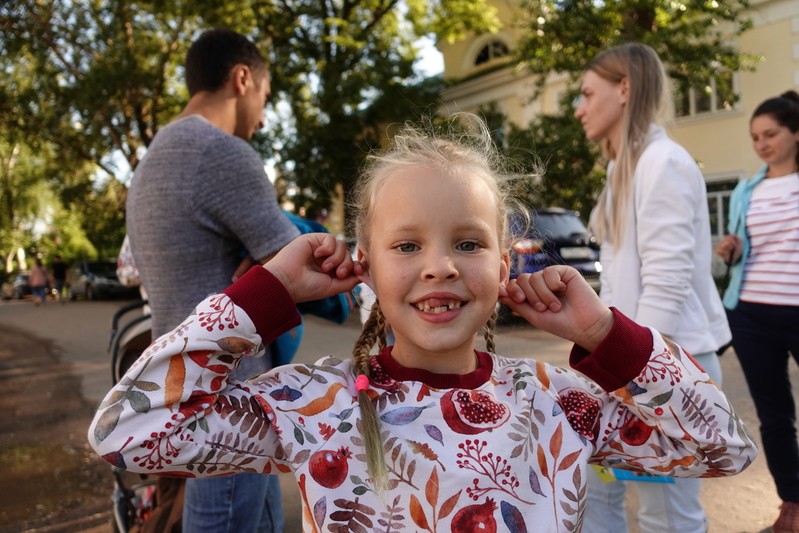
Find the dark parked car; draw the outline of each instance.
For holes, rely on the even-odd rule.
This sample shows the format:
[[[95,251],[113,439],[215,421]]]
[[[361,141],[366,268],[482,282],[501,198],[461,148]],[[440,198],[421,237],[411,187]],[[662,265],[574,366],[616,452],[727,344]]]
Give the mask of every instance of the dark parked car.
[[[10,276],[8,281],[2,284],[1,290],[3,299],[21,299],[28,295],[32,295],[32,291],[29,282],[27,273],[19,273],[12,277]]]
[[[580,272],[589,284],[598,292],[601,267],[599,260],[599,244],[575,211],[555,207],[544,209],[532,210],[529,217],[529,224],[523,216],[511,217],[510,227],[513,234],[518,236],[511,249],[511,279],[521,274],[537,272],[550,265],[565,264],[573,267]],[[508,309],[500,305],[500,314],[507,319]]]
[[[560,208],[549,208],[531,211],[530,225],[523,237],[516,240],[511,251],[511,278],[523,273],[532,273],[554,264],[566,264],[578,270],[595,290],[599,291],[599,275],[601,268],[599,261],[599,246],[579,216],[577,212]],[[520,219],[511,222],[512,231],[517,232],[522,230]]]
[[[103,298],[117,297],[134,298],[139,296],[139,289],[135,287],[126,287],[121,284],[116,274],[117,264],[115,260],[103,260],[99,261],[84,261],[77,263],[71,267],[68,273],[68,281],[70,285],[70,296],[73,300],[80,296],[88,300]]]

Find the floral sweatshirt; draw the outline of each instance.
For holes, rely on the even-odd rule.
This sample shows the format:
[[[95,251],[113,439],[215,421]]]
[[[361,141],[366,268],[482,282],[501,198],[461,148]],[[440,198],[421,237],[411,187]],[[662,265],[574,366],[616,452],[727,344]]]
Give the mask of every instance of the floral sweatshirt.
[[[615,310],[613,330],[592,354],[574,346],[569,364],[595,380],[599,386],[572,372],[529,359],[512,359],[478,351],[479,368],[467,375],[444,375],[400,366],[392,357],[390,347],[372,357],[369,389],[381,423],[389,482],[386,492],[377,492],[368,476],[353,362],[328,356],[311,365],[298,364],[279,367],[245,383],[227,378],[242,357],[259,357],[269,342],[300,321],[296,308],[282,285],[265,270],[256,267],[224,293],[207,298],[181,325],[152,344],[102,402],[89,430],[90,444],[111,464],[136,472],[190,477],[223,475],[241,471],[269,473],[293,472],[302,495],[304,532],[340,531],[541,532],[579,531],[585,502],[588,463],[673,476],[712,477],[732,475],[746,468],[757,454],[756,448],[725,396],[687,353],[654,331],[637,325]]]

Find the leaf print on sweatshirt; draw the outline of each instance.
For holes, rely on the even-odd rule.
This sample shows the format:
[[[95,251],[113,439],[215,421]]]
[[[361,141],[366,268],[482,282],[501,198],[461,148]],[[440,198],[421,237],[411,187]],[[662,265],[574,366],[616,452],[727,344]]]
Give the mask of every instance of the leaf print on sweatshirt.
[[[379,416],[380,420],[387,424],[391,425],[400,426],[409,424],[413,422],[421,415],[423,411],[435,405],[433,402],[426,405],[417,407],[401,407],[394,410],[385,412]]]
[[[257,396],[250,396],[240,397],[232,395],[219,397],[215,406],[216,411],[220,414],[222,418],[229,418],[232,425],[238,428],[240,432],[250,438],[257,437],[259,440],[264,438],[271,425],[271,421],[269,417],[269,411],[265,411],[261,406]]]
[[[340,390],[345,389],[345,384],[338,382],[328,387],[323,396],[319,397],[300,407],[292,408],[286,408],[279,406],[276,407],[277,410],[285,412],[295,412],[304,416],[312,416],[317,415],[325,411],[332,406],[335,401],[335,396]]]
[[[705,434],[705,438],[718,442],[722,444],[726,444],[726,440],[721,429],[712,405],[708,405],[708,402],[697,389],[686,389],[681,387],[679,390],[682,394],[681,406],[683,413],[691,424],[693,428]]]
[[[361,532],[366,533],[373,530],[374,523],[371,517],[376,514],[374,509],[364,504],[359,503],[359,497],[352,500],[341,498],[332,501],[338,510],[331,512],[329,516],[334,523],[328,525],[328,531],[340,533],[353,532]]]
[[[207,452],[199,451],[186,465],[187,470],[201,474],[209,475],[213,474],[220,475],[228,472],[257,471],[251,464],[259,458],[268,458],[267,454],[258,441],[244,438],[239,434],[223,433],[216,433],[204,442],[211,449]]]
[[[528,404],[529,408],[520,412],[515,417],[515,421],[510,423],[510,428],[516,431],[510,431],[506,434],[509,440],[520,443],[512,449],[510,456],[512,459],[521,456],[525,461],[532,455],[535,443],[538,441],[540,432],[539,428],[539,424],[544,425],[546,421],[546,417],[543,412],[535,406],[536,393],[534,392]]]
[[[547,452],[539,442],[537,449],[537,456],[539,469],[546,480],[549,481],[551,493],[556,494],[559,488],[567,498],[575,502],[577,509],[562,500],[559,509],[557,503],[560,498],[553,498],[553,513],[557,521],[559,521],[559,511],[563,510],[567,515],[573,515],[579,513],[579,501],[575,501],[575,494],[571,488],[578,490],[581,485],[581,479],[580,466],[578,465],[572,477],[574,487],[556,487],[556,479],[561,478],[560,473],[566,471],[574,465],[580,457],[582,450],[578,449],[561,457],[563,442],[563,425],[559,423],[549,442],[548,451],[552,460],[551,465],[547,459]]]
[[[386,466],[390,475],[388,480],[387,487],[390,490],[396,488],[401,482],[413,488],[418,490],[418,488],[414,483],[413,478],[416,471],[417,463],[416,459],[409,460],[409,452],[404,450],[404,442],[384,431],[383,434]]]
[[[149,381],[140,380],[139,377],[150,363],[150,359],[146,359],[143,363],[135,377],[124,376],[117,386],[117,389],[107,396],[101,404],[99,410],[105,409],[99,417],[94,429],[94,435],[98,442],[101,442],[116,429],[120,416],[124,410],[124,405],[126,401],[136,413],[145,413],[150,410],[151,403],[147,393],[161,390],[160,385]]]
[[[377,523],[380,527],[375,526],[374,533],[395,533],[400,530],[404,529],[404,522],[406,518],[404,514],[405,509],[399,505],[401,499],[401,495],[397,495],[386,509],[386,510],[380,513]]]
[[[440,483],[437,468],[434,467],[425,485],[425,500],[430,510],[430,519],[425,511],[425,507],[419,499],[412,493],[410,497],[410,506],[409,508],[412,519],[417,526],[432,533],[438,530],[438,522],[450,515],[456,507],[462,491],[458,491],[443,502],[440,508],[438,507]],[[453,531],[457,531],[453,527]]]
[[[503,521],[508,528],[509,533],[527,533],[528,529],[522,514],[518,508],[503,500],[500,504],[501,513]]]
[[[316,364],[302,366],[296,365],[291,368],[298,374],[306,376],[308,379],[299,385],[301,390],[314,383],[325,384],[329,382],[328,377],[324,374],[329,374],[334,378],[346,379],[347,377],[344,373],[333,365],[340,363],[339,359],[332,357],[328,357]]]

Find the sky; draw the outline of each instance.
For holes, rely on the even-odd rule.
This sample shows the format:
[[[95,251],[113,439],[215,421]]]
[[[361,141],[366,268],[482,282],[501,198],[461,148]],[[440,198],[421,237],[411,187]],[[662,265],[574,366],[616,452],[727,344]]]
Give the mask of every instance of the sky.
[[[443,60],[443,56],[435,47],[434,41],[429,38],[424,38],[419,40],[419,44],[421,48],[421,59],[418,64],[420,69],[426,76],[430,76],[442,73],[444,68]]]

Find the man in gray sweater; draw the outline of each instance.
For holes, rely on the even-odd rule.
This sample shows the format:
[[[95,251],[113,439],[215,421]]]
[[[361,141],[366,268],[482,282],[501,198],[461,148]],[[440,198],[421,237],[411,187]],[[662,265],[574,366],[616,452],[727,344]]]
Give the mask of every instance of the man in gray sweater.
[[[228,30],[211,30],[202,34],[189,49],[184,70],[191,100],[176,119],[158,132],[134,174],[127,199],[127,228],[132,251],[150,302],[153,340],[175,328],[207,296],[227,288],[242,263],[253,259],[262,264],[300,233],[281,211],[273,188],[264,171],[264,162],[247,141],[264,125],[264,109],[271,92],[269,74],[261,53],[247,38]],[[276,477],[259,474],[240,474],[233,476],[186,480],[183,531],[280,532],[283,527],[279,487]],[[269,360],[248,359],[232,376],[243,380],[268,369]],[[152,527],[162,532],[167,526],[162,522]]]

